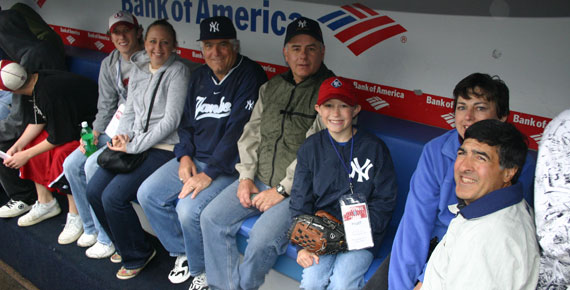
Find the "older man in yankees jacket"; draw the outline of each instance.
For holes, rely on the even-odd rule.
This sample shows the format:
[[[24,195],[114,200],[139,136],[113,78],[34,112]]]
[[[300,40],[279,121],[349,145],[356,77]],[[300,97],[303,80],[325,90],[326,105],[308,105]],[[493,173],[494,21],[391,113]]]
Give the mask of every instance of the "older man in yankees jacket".
[[[230,18],[219,16],[203,20],[200,26],[200,40],[206,64],[192,72],[183,116],[178,131],[180,142],[174,149],[176,157],[158,170],[141,185],[138,192],[138,199],[159,239],[171,256],[177,257],[173,270],[169,273],[169,278],[172,283],[181,283],[192,277],[191,289],[203,289],[205,284],[203,247],[200,226],[200,215],[203,208],[228,185],[237,179],[235,165],[239,158],[237,144],[245,124],[249,119],[260,87],[267,79],[265,73],[259,64],[238,53],[239,44],[236,38],[236,31]]]

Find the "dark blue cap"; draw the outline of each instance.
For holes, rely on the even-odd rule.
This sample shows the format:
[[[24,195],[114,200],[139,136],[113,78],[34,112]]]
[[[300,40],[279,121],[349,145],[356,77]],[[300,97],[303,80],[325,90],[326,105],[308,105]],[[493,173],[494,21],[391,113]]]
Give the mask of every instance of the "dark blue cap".
[[[322,43],[324,43],[321,30],[319,24],[314,20],[305,17],[301,17],[291,22],[287,27],[287,29],[284,44],[285,46],[295,35],[305,34],[309,35],[313,37]]]
[[[215,39],[236,39],[236,31],[234,26],[232,22],[228,17],[222,16],[215,16],[203,20],[200,24],[200,37],[198,41],[208,40]]]

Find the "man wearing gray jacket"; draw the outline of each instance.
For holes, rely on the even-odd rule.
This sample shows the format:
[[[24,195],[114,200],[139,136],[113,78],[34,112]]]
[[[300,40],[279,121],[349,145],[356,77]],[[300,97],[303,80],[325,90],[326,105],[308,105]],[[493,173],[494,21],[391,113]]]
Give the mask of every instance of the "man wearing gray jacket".
[[[202,212],[201,224],[205,254],[206,275],[210,289],[258,289],[263,283],[266,275],[275,262],[278,256],[284,253],[288,244],[287,231],[290,223],[289,202],[288,193],[291,189],[294,170],[288,170],[295,161],[297,149],[304,142],[307,132],[314,123],[316,116],[314,109],[321,83],[333,74],[323,63],[325,49],[320,28],[316,21],[302,17],[288,24],[283,53],[290,70],[271,79],[260,88],[258,100],[238,142],[240,162],[235,166],[241,177],[222,191]],[[235,237],[244,219],[261,214],[249,235],[248,246],[245,251],[243,263],[238,268],[239,258]]]

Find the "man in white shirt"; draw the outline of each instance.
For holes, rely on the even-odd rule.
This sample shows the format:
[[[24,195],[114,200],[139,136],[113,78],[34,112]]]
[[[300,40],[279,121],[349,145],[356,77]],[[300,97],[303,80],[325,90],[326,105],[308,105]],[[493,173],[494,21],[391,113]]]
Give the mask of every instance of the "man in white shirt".
[[[454,168],[454,176],[459,204],[449,206],[449,210],[456,215],[450,224],[447,232],[430,257],[421,289],[536,289],[538,274],[539,255],[531,209],[523,198],[522,184],[516,182],[525,161],[527,150],[525,138],[513,125],[496,120],[486,120],[475,123],[465,131],[465,140],[458,150]]]

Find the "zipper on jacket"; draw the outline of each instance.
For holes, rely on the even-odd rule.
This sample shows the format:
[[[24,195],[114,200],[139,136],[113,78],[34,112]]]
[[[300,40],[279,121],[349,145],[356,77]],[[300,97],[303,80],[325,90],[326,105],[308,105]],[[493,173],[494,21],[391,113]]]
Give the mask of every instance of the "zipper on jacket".
[[[270,186],[273,186],[273,180],[275,166],[275,162],[277,150],[278,142],[282,139],[284,131],[284,124],[287,116],[288,115],[282,112],[286,111],[288,109],[294,96],[294,91],[295,93],[296,85],[291,92],[289,100],[285,108],[286,110],[280,110],[280,114],[281,113],[283,114],[281,126],[281,132],[279,136],[276,140],[274,146],[274,151],[272,161],[272,165],[270,178],[269,180]]]

